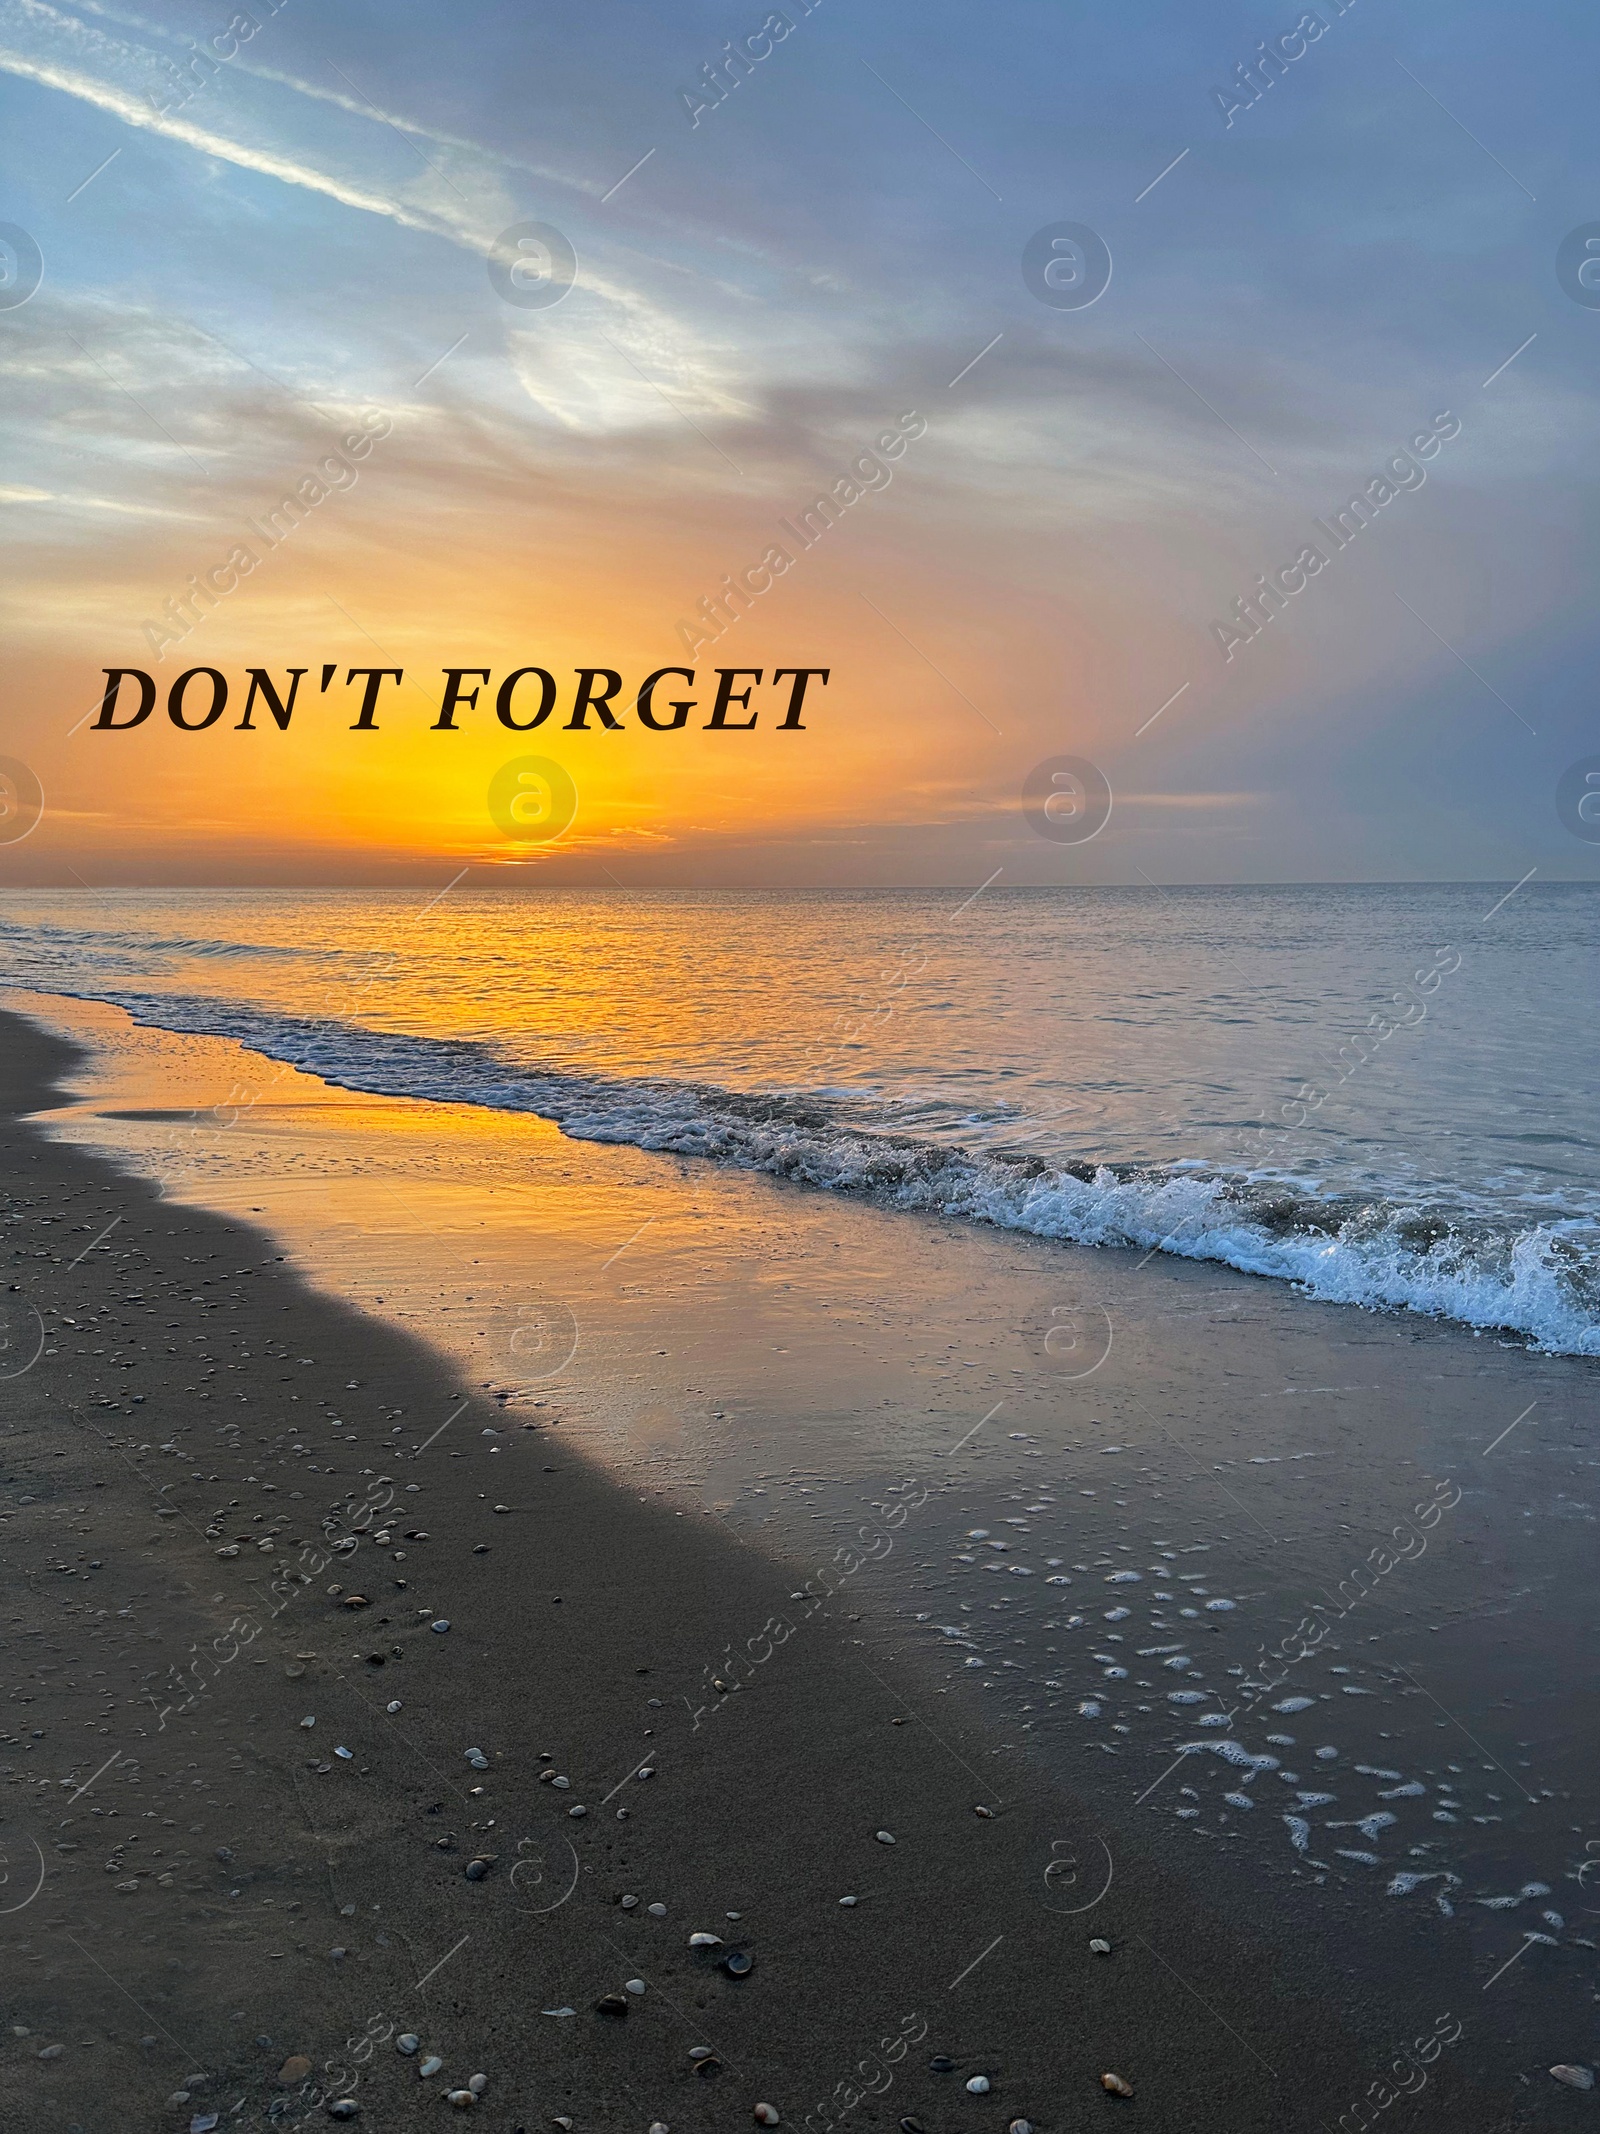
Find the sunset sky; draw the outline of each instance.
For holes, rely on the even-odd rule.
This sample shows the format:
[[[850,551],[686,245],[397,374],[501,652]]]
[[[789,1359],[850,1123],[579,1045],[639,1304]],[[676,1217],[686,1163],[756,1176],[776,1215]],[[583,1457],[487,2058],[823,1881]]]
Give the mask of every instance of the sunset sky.
[[[248,39],[231,7],[0,3],[0,218],[39,246],[44,280],[25,304],[0,287],[4,676],[0,753],[29,765],[46,791],[39,829],[0,851],[0,883],[426,880],[460,865],[535,868],[549,881],[696,884],[1134,881],[1591,876],[1597,854],[1556,820],[1556,780],[1599,744],[1593,482],[1600,313],[1562,289],[1557,249],[1600,211],[1587,10],[1319,0],[1314,42],[1292,8],[785,4],[779,40],[759,4],[570,7],[250,0]],[[161,708],[134,733],[97,733],[88,721],[108,665],[182,669],[309,668],[291,731],[175,733]],[[618,668],[626,701],[651,668],[695,666],[700,706],[683,733],[562,733],[576,666]],[[499,729],[487,693],[451,734],[427,732],[449,666],[552,669],[563,707],[537,736]],[[1033,766],[1060,753],[1091,759],[1116,795],[1106,831],[1078,846],[1033,835],[1019,797]],[[508,840],[485,801],[496,770],[527,752],[560,762],[578,790],[577,818],[553,846]],[[704,732],[716,666],[831,668],[800,733],[781,733],[770,686],[754,733]],[[1040,302],[1022,271],[1028,240],[1059,222],[1088,225],[1111,250],[1111,284],[1084,309]],[[549,306],[506,302],[497,240],[526,222],[553,227],[577,258],[572,288]],[[793,560],[716,639],[686,653],[683,624],[777,543]],[[808,550],[781,530],[900,424],[906,439]],[[366,420],[373,442],[275,548],[257,526]],[[1326,559],[1246,642],[1233,605],[1313,544]],[[257,564],[177,638],[166,606],[245,543]],[[354,733],[349,666],[404,666],[373,733]],[[1299,46],[1252,105],[1232,82],[1268,38]],[[1371,522],[1342,549],[1314,527],[1365,491]],[[703,71],[751,42],[715,105]],[[213,38],[235,53],[178,77]],[[1384,502],[1368,487],[1407,450]]]

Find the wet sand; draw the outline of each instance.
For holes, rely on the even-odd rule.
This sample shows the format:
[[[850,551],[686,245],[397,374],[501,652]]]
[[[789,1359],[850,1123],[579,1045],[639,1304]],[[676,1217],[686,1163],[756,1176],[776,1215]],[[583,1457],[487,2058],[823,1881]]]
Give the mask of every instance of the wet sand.
[[[1418,2025],[1321,1896],[1287,1929],[1204,1865],[1185,1873],[1127,1817],[1063,1787],[1017,1727],[1000,1727],[858,1587],[832,1598],[801,1564],[742,1545],[726,1521],[646,1497],[577,1451],[564,1424],[497,1402],[446,1356],[306,1285],[264,1230],[188,1206],[27,1122],[72,1063],[67,1047],[6,1016],[1,1094],[8,1201],[5,1528],[9,1725],[0,1764],[9,2023],[0,2056],[0,2121],[21,2128],[181,2128],[216,2111],[223,2126],[321,2120],[292,2056],[377,2127],[437,2120],[443,2091],[483,2072],[482,2123],[509,2128],[748,2125],[758,2099],[821,2134],[850,2122],[991,2134],[1021,2116],[1049,2134],[1111,2111],[1174,2130],[1330,2125],[1371,2088]],[[1583,2108],[1570,2092],[1520,2090],[1479,2008],[1429,2065],[1428,2108],[1484,2129]],[[1505,1383],[1474,1387],[1468,1344],[1421,1328],[1411,1351],[1499,1428]],[[1340,1472],[1349,1526],[1380,1527],[1388,1481]],[[1206,1320],[1216,1271],[1177,1269],[1162,1278]],[[386,2040],[411,2031],[445,2066],[428,2080]],[[1389,1957],[1424,1962],[1413,1922],[1396,1914]],[[706,1686],[731,1644],[747,1656],[738,1690]],[[1132,2103],[1104,2094],[1105,2070],[1133,2085]],[[743,1978],[721,1967],[729,1948],[754,1960]]]

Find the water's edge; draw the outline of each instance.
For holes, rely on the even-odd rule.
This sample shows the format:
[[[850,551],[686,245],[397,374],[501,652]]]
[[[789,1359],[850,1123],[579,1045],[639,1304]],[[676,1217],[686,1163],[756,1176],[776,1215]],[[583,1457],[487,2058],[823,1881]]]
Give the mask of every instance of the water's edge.
[[[1106,1160],[1053,1165],[1037,1156],[966,1148],[844,1122],[826,1092],[743,1092],[689,1079],[591,1076],[521,1067],[475,1039],[439,1040],[278,1013],[214,999],[53,986],[60,997],[107,1002],[149,1028],[226,1038],[339,1087],[376,1095],[458,1103],[546,1117],[573,1139],[620,1143],[783,1177],[818,1189],[861,1195],[881,1206],[920,1211],[1082,1245],[1160,1251],[1294,1284],[1317,1301],[1414,1312],[1516,1337],[1546,1354],[1600,1355],[1600,1301],[1590,1260],[1576,1239],[1591,1226],[1568,1219],[1510,1225],[1382,1196],[1327,1193],[1267,1172],[1217,1170],[1195,1161],[1138,1165]]]

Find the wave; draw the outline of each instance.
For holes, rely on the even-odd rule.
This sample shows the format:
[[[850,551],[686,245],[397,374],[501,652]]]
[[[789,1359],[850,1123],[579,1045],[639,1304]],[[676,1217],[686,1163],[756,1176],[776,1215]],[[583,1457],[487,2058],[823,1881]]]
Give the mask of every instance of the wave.
[[[760,1172],[902,1208],[1086,1246],[1159,1251],[1290,1283],[1318,1301],[1409,1311],[1516,1337],[1546,1353],[1600,1356],[1600,1224],[1583,1217],[1530,1223],[1445,1194],[1336,1193],[1279,1175],[1214,1169],[1192,1158],[1168,1164],[1059,1162],[997,1150],[977,1150],[844,1119],[837,1092],[783,1090],[749,1093],[682,1079],[596,1076],[518,1065],[476,1039],[439,1040],[285,1015],[231,1001],[97,990],[79,996],[109,1001],[140,1022],[172,1031],[225,1037],[345,1089],[539,1114],[574,1139],[623,1144]]]
[[[181,934],[120,933],[113,929],[87,934],[77,927],[48,925],[40,919],[22,925],[0,918],[0,949],[22,960],[32,952],[54,970],[64,962],[79,968],[86,964],[102,969],[109,954],[124,954],[142,969],[153,956],[202,956],[246,962],[264,958],[304,957],[317,952],[296,944],[280,945],[264,941],[223,941]],[[21,960],[11,983],[21,983],[27,963]],[[101,998],[99,994],[71,996],[75,998]]]

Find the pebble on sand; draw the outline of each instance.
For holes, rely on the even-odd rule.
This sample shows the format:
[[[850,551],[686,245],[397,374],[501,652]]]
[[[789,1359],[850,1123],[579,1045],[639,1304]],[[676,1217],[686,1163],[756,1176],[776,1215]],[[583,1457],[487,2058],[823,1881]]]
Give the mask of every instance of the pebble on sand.
[[[1569,2087],[1586,2091],[1593,2088],[1595,2079],[1592,2070],[1585,2066],[1558,2062],[1549,2069],[1551,2076]]]
[[[968,2079],[965,2086],[969,2094],[980,2095],[988,2093],[991,2086],[989,2078],[981,2073]]]
[[[477,2100],[470,2090],[463,2088],[447,2092],[447,2101],[453,2106],[459,2109],[473,2108]]]
[[[1031,2122],[1020,2118],[1011,2122],[1007,2134],[1033,2134]]]
[[[776,2107],[769,2103],[759,2102],[754,2106],[753,2115],[756,2122],[764,2126],[777,2126],[780,2122],[780,2115]]]
[[[285,2088],[291,2087],[307,2078],[311,2072],[311,2061],[307,2056],[296,2054],[287,2058],[281,2066],[275,2079],[278,2087]]]
[[[1132,2099],[1134,2093],[1132,2086],[1118,2074],[1108,2072],[1101,2075],[1101,2086],[1111,2094]]]
[[[1111,1954],[1111,1943],[1103,1938],[1092,1938],[1088,1945],[1091,1952],[1103,1956]]]
[[[721,1946],[721,1937],[708,1932],[697,1932],[690,1935],[688,1945],[691,1949]]]
[[[885,1830],[880,1830],[875,1833],[876,1841],[888,1845],[894,1845],[896,1840],[893,1834]]]
[[[425,2079],[431,2077],[442,2069],[444,2063],[441,2056],[435,2055],[429,2055],[420,2062],[419,2069],[419,2077]]]
[[[449,1631],[451,1626],[449,1620],[444,1618],[440,1618],[433,1621],[430,1626],[431,1630],[436,1634],[444,1634]]]
[[[326,2107],[329,2118],[343,2121],[354,2120],[358,2115],[361,2107],[354,2098],[344,2098],[331,2103]]]
[[[412,2056],[418,2052],[420,2041],[416,2034],[405,2033],[398,2036],[395,2041],[397,2050],[403,2055]]]

